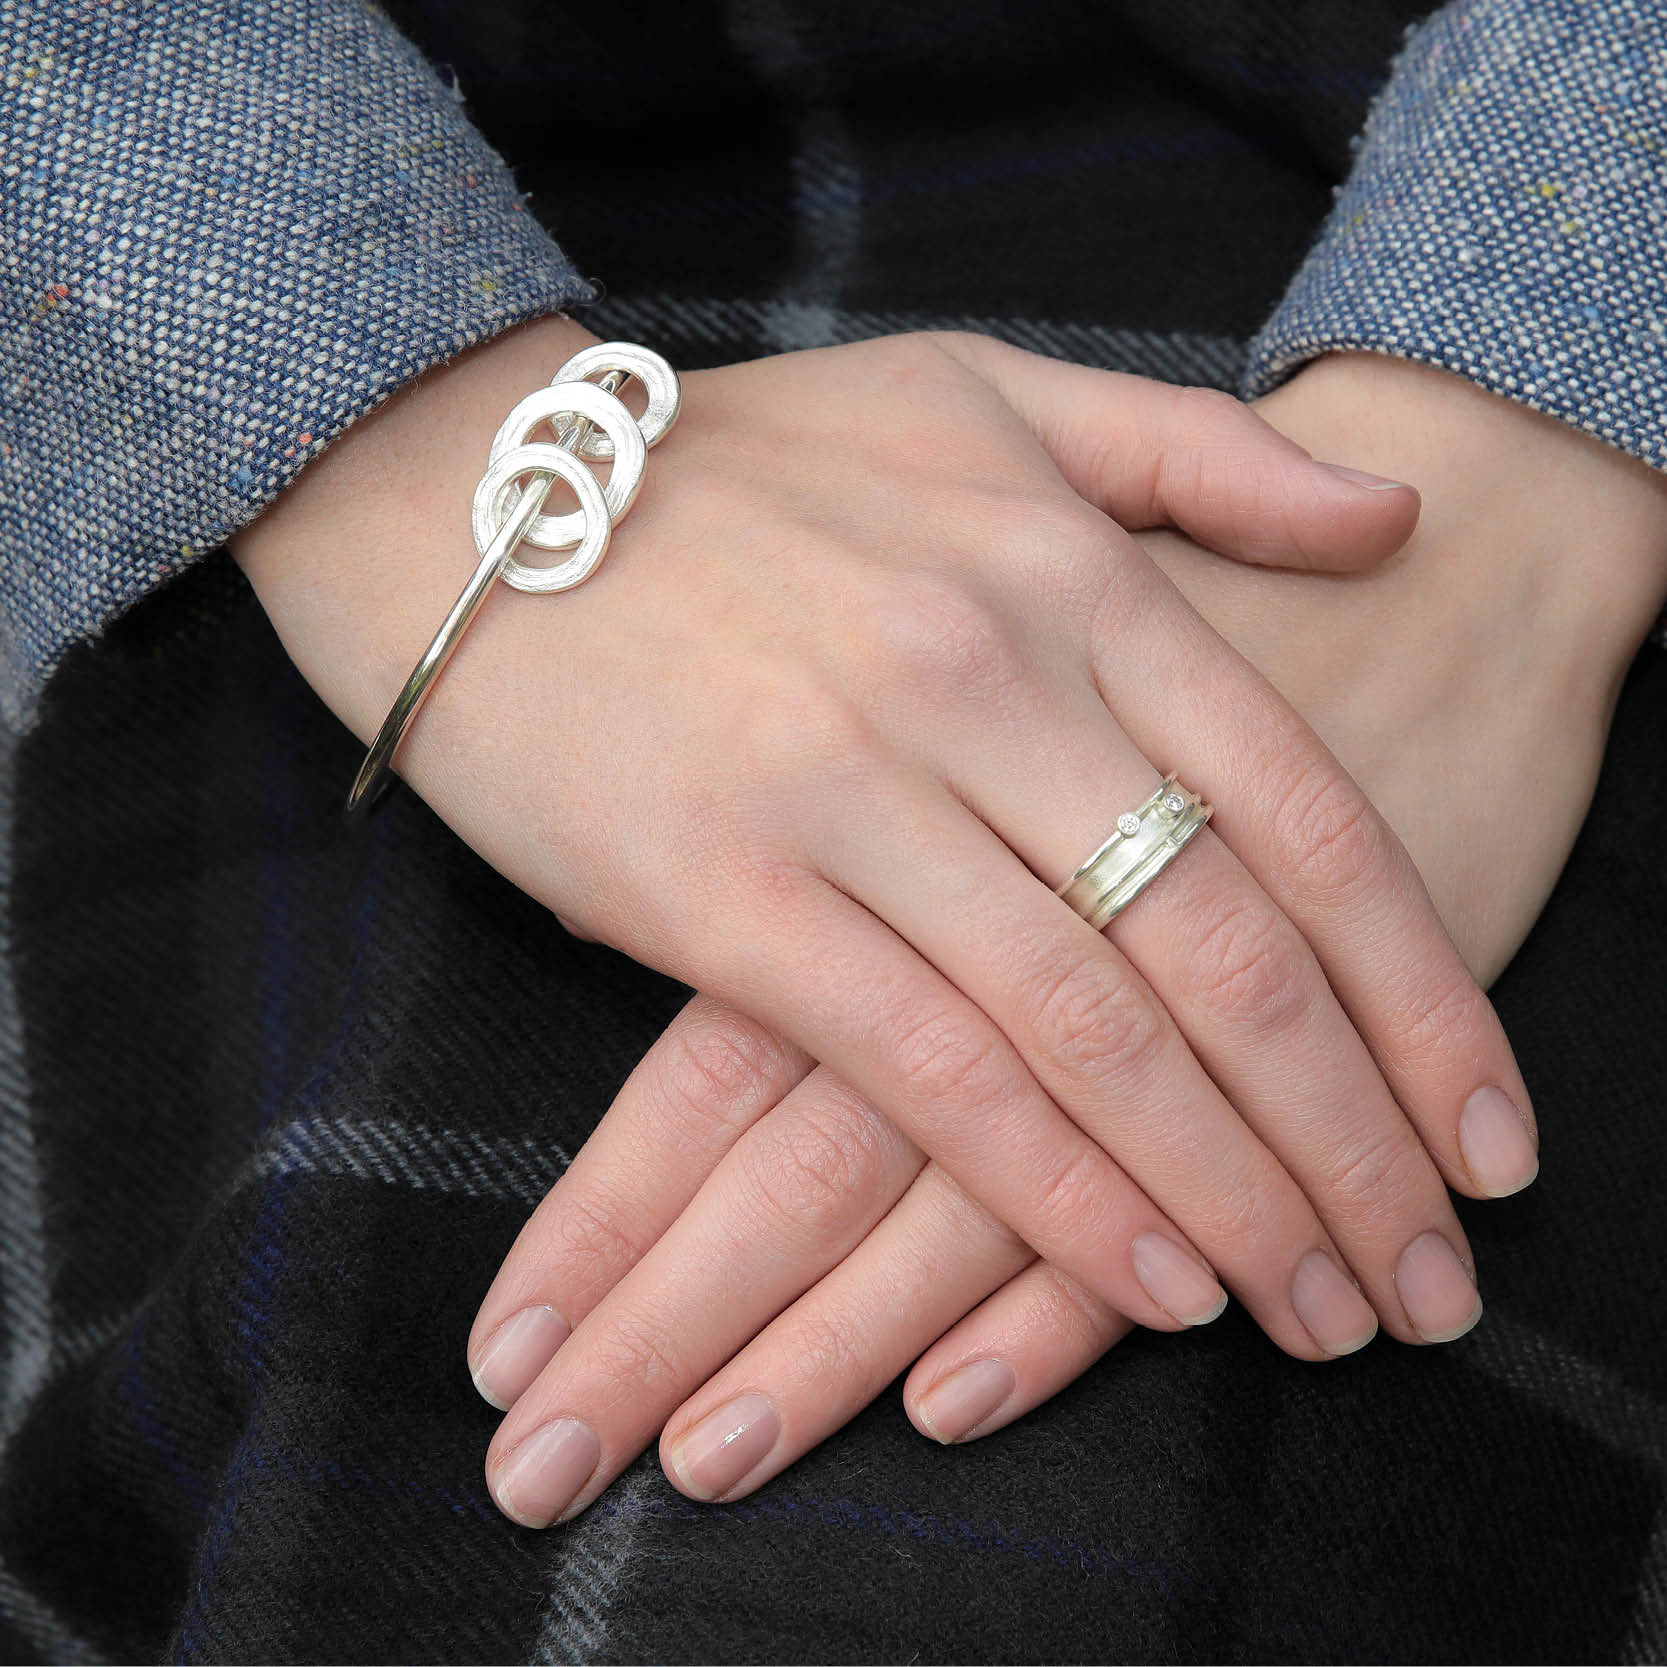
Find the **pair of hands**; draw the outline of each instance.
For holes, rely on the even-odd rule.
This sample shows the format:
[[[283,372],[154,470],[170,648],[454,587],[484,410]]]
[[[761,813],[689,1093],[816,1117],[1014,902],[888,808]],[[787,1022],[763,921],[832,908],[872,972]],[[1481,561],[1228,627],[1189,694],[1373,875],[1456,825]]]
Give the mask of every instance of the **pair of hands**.
[[[1275,622],[1326,630],[1326,652],[1397,664],[1363,616],[1463,618],[1429,574],[1430,516],[1404,555],[1348,579],[1257,572],[1158,537],[1142,553],[1087,497],[1133,524],[1168,517],[1246,557],[1373,561],[1405,537],[1414,500],[1332,476],[1225,404],[963,340],[871,344],[690,377],[686,423],[661,451],[606,571],[547,611],[485,610],[409,741],[404,770],[471,844],[569,921],[708,991],[655,1049],[527,1230],[481,1311],[470,1357],[497,1398],[516,1401],[488,1461],[499,1502],[530,1523],[581,1510],[662,1425],[669,1471],[699,1498],[755,1486],[856,1410],[930,1340],[973,1311],[918,1364],[906,1396],[924,1427],[995,1429],[1061,1386],[1134,1320],[1171,1329],[1220,1310],[1215,1267],[1290,1352],[1317,1359],[1365,1341],[1376,1313],[1407,1340],[1461,1330],[1477,1310],[1466,1250],[1441,1181],[1478,1193],[1512,1190],[1534,1163],[1514,1113],[1461,1128],[1477,1087],[1527,1103],[1492,1014],[1447,941],[1401,847],[1295,713],[1205,626],[1153,559],[1343,746],[1379,732],[1324,679],[1309,689]],[[367,736],[470,562],[456,516],[500,413],[579,344],[552,321],[461,359],[350,432],[234,547],[296,660],[336,711]],[[1154,779],[1142,750],[1218,802],[1216,825],[1102,938],[1048,891]],[[1478,917],[1474,940],[1502,960],[1539,905],[1583,811],[1609,707],[1601,697],[1554,712],[1577,766],[1514,888],[1510,912]],[[1477,857],[1503,752],[1491,736],[1474,808],[1386,752],[1383,789],[1427,810],[1432,852]],[[1639,533],[1662,507],[1643,471],[1546,423],[1545,447],[1625,478]],[[1300,434],[1305,396],[1342,441],[1350,422],[1318,366],[1267,407]],[[1617,664],[1637,641],[1618,601],[1598,613]],[[970,1362],[970,1380],[923,1418],[917,1394]],[[712,1437],[690,1433],[703,1415],[740,1399]],[[367,559],[343,571],[340,522]],[[410,606],[386,609],[396,563]]]

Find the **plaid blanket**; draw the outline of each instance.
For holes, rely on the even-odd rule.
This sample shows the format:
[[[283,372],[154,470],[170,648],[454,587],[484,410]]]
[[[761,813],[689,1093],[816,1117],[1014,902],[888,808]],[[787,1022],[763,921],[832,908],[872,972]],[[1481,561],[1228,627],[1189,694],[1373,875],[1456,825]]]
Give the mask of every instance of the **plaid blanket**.
[[[646,1454],[585,1517],[536,1535],[498,1516],[479,1476],[493,1416],[471,1389],[461,1350],[473,1309],[515,1230],[688,992],[605,948],[576,943],[400,790],[353,842],[337,820],[360,751],[292,669],[233,565],[217,554],[150,596],[59,671],[32,732],[0,741],[0,1645],[6,1659],[244,1661],[1655,1660],[1667,1651],[1667,1309],[1661,1300],[1667,1051],[1659,945],[1667,938],[1667,760],[1658,740],[1667,662],[1648,650],[1629,681],[1593,814],[1542,921],[1495,991],[1541,1115],[1547,1169],[1525,1196],[1460,1211],[1484,1273],[1489,1314],[1460,1344],[1423,1352],[1384,1341],[1321,1372],[1281,1355],[1236,1310],[1199,1334],[1132,1337],[1057,1399],[993,1438],[945,1451],[917,1436],[891,1393],[749,1500],[717,1508],[683,1500]],[[967,325],[1090,362],[1227,387],[1320,221],[1410,9],[1384,0],[1194,0],[794,8],[785,3],[576,9],[408,0],[393,15],[469,95],[474,116],[605,298],[586,322],[653,343],[684,366],[928,323]]]

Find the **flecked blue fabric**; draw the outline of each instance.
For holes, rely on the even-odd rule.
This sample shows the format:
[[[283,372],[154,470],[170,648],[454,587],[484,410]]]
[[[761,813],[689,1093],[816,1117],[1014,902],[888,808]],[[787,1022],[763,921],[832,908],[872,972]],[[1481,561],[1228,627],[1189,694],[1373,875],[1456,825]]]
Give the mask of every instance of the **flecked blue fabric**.
[[[517,323],[590,298],[593,293],[524,205],[509,168],[474,128],[456,91],[376,8],[356,0],[112,0],[106,4],[0,0],[0,719],[17,731],[30,727],[42,685],[70,643],[95,634],[136,598],[253,519],[342,430],[420,372]]]
[[[1310,255],[1252,347],[1245,387],[1249,396],[1265,393],[1319,353],[1352,349],[1385,353],[1443,367],[1600,437],[1662,469],[1667,466],[1667,5],[1657,0],[1458,0],[1411,32],[1366,125],[1351,173]]]

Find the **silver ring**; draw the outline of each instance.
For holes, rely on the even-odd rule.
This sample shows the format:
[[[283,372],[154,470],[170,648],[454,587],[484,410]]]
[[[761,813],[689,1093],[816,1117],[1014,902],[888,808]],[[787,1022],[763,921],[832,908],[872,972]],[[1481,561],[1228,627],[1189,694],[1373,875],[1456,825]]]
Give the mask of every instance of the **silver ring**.
[[[518,478],[525,474],[542,473],[559,477],[573,489],[581,507],[576,513],[560,517],[537,515],[521,539],[530,543],[540,522],[556,521],[578,523],[577,549],[565,561],[530,567],[508,556],[499,574],[514,587],[528,592],[545,593],[570,588],[589,576],[607,550],[613,518],[606,492],[586,465],[573,453],[545,441],[514,446],[493,459],[477,487],[473,502],[474,532],[478,550],[484,555],[504,522],[512,516],[523,491]]]
[[[560,368],[552,386],[593,378],[605,373],[625,373],[641,382],[646,394],[646,409],[636,422],[645,448],[654,448],[674,424],[680,411],[681,388],[679,379],[662,357],[636,344],[617,341],[598,343],[577,353]],[[586,435],[575,449],[588,461],[606,461],[614,455],[614,446],[606,435]]]
[[[1177,783],[1175,775],[1170,773],[1142,805],[1119,816],[1114,831],[1055,892],[1097,931],[1122,912],[1185,847],[1210,818],[1214,808]]]
[[[608,523],[618,522],[631,507],[642,480],[647,445],[627,407],[610,392],[592,383],[572,382],[541,387],[521,399],[498,429],[489,453],[487,478],[495,482],[490,492],[484,479],[474,495],[471,520],[477,550],[484,552],[498,526],[520,498],[512,477],[496,471],[507,457],[528,447],[530,438],[546,421],[559,434],[563,425],[556,420],[567,415],[601,427],[612,439],[613,470],[604,491]],[[582,511],[560,515],[540,514],[524,536],[523,542],[550,551],[569,549],[580,543],[591,527],[591,518]],[[526,566],[512,557],[503,575],[515,589],[544,590],[540,568]]]

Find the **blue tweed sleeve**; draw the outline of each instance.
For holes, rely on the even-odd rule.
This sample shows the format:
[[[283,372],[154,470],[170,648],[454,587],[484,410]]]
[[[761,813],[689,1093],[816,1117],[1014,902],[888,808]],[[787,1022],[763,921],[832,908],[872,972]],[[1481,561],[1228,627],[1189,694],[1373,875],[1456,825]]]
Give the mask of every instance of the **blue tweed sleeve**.
[[[1439,366],[1588,431],[1661,469],[1667,462],[1667,6],[1656,0],[1456,0],[1411,33],[1359,141],[1356,161],[1315,246],[1251,349],[1246,394],[1263,394],[1318,354],[1351,349],[1382,352]]]
[[[94,635],[135,599],[249,522],[345,427],[424,370],[516,323],[590,298],[592,292],[524,205],[509,169],[467,119],[460,96],[376,7],[357,0],[158,0],[98,5],[0,0],[0,722],[28,729],[46,679],[70,643]]]

